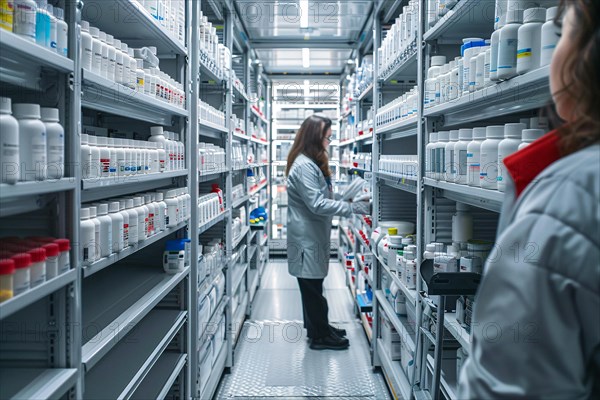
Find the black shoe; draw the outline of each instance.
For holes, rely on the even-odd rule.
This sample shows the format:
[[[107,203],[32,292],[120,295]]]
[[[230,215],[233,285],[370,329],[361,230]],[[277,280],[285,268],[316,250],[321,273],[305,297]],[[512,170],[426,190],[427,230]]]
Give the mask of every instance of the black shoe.
[[[347,333],[346,330],[337,328],[333,326],[329,325],[331,332],[332,332],[339,337],[342,338],[346,337]]]
[[[349,345],[349,341],[345,338],[341,338],[331,333],[329,336],[322,338],[316,339],[312,339],[310,344],[310,348],[314,350],[327,350],[325,349],[334,350],[343,350],[347,349]]]

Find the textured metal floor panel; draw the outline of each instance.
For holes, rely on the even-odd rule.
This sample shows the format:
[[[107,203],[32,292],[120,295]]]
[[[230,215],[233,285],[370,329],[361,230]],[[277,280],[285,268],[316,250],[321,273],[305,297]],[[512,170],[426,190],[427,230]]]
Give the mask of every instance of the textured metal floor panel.
[[[369,351],[362,327],[355,321],[339,325],[347,330],[351,344],[349,349],[342,351],[317,351],[309,349],[301,321],[252,321],[246,323],[235,354],[235,365],[230,376],[226,377],[217,395],[217,399],[272,398],[312,398],[385,399],[390,398],[381,375],[373,372],[370,363]]]
[[[353,312],[353,302],[344,281],[343,268],[332,263],[329,275],[325,282],[325,292],[330,308],[329,316],[332,324],[347,330],[351,348],[343,351],[314,351],[309,348],[302,322],[302,311],[298,287],[295,278],[288,276],[286,262],[276,262],[268,265],[253,305],[251,319],[246,322],[235,350],[234,365],[230,374],[225,376],[215,396],[216,399],[247,400],[287,399],[291,400],[306,399],[391,399],[382,375],[373,371],[370,362],[369,345],[362,327]]]

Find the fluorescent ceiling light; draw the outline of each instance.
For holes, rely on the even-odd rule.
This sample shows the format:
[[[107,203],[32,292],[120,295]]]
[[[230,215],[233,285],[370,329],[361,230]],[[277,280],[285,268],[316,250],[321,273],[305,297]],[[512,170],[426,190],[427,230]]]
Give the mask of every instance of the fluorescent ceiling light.
[[[308,28],[309,24],[309,7],[308,0],[300,0],[299,7],[300,16],[301,18],[300,23],[300,27],[303,28]]]
[[[302,56],[303,68],[310,68],[310,49],[308,48],[303,48],[302,51]]]

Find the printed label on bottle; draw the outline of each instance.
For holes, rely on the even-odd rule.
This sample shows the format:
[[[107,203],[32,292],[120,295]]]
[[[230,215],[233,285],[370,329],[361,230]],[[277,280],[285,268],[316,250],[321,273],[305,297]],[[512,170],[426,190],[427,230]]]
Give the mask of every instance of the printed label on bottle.
[[[460,149],[458,158],[459,156],[458,174],[461,176],[465,176],[467,173],[467,151],[465,150],[461,150]]]
[[[542,47],[542,50],[552,50],[556,48],[556,44],[550,44],[552,45],[547,45]]]
[[[14,157],[18,156],[18,145],[14,144],[4,143],[3,142],[2,153],[3,158]]]
[[[13,21],[14,5],[12,0],[0,0],[0,28],[4,29],[8,31],[12,32],[13,28]]]
[[[110,159],[105,158],[101,158],[100,160],[101,166],[101,172],[104,173],[109,173],[110,169]]]
[[[532,56],[532,49],[530,48],[526,48],[517,51],[517,57],[518,59],[530,57]]]
[[[89,261],[89,249],[86,245],[83,249],[83,261],[85,262]]]

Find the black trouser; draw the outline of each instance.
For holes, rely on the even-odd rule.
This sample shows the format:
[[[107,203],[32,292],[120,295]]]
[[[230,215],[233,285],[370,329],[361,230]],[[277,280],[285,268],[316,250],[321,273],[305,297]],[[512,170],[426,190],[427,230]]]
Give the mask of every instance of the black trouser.
[[[304,326],[307,330],[308,337],[313,339],[324,338],[330,334],[330,329],[328,319],[328,306],[326,298],[323,295],[323,285],[324,279],[311,279],[297,278],[299,285],[302,298],[304,321]]]

